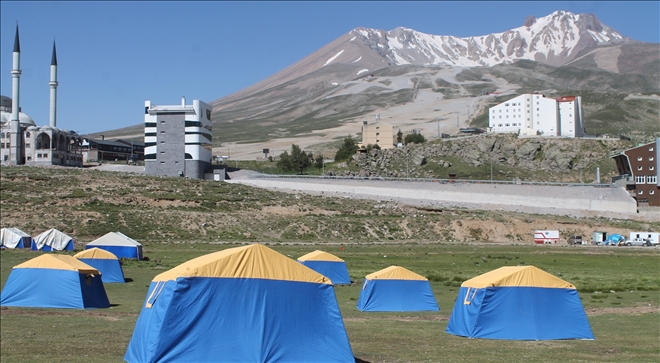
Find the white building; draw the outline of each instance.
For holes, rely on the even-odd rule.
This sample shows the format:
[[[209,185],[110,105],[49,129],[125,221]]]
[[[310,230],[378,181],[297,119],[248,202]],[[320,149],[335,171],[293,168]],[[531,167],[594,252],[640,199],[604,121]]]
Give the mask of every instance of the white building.
[[[0,165],[25,165],[40,166],[55,165],[79,167],[83,167],[83,161],[81,149],[82,138],[76,132],[58,128],[56,120],[57,102],[57,60],[55,43],[53,43],[50,71],[50,126],[37,126],[31,117],[21,111],[20,102],[20,77],[22,73],[20,66],[21,56],[18,26],[17,24],[12,58],[12,98],[0,95]]]
[[[149,101],[145,102],[145,134],[144,143],[145,173],[150,175],[181,176],[193,178],[204,179],[205,173],[211,170],[212,148],[212,133],[211,106],[199,100],[193,100],[193,105],[186,105],[186,101],[183,97],[181,105],[170,105],[160,106],[154,105]]]
[[[497,133],[516,133],[522,136],[530,136],[534,135],[549,136],[576,137],[583,136],[583,119],[581,101],[580,96],[564,96],[556,99],[548,98],[541,94],[523,94],[489,109],[489,131]]]

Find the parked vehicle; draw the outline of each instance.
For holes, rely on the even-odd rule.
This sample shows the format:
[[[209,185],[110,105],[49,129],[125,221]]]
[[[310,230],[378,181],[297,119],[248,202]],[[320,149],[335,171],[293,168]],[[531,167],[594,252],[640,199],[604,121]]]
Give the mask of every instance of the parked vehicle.
[[[569,237],[567,241],[568,244],[571,245],[579,245],[584,244],[583,240],[581,235],[574,235],[570,237]]]
[[[535,230],[534,233],[534,242],[537,244],[557,244],[559,241],[559,231],[555,230]]]
[[[652,244],[647,239],[643,238],[634,238],[636,239],[629,240],[625,242],[625,245],[628,246],[651,246]]]
[[[628,240],[631,242],[631,245],[637,245],[634,243],[640,243],[640,241],[632,242],[635,240],[645,240],[649,246],[655,246],[660,243],[659,238],[660,240],[660,233],[656,232],[630,232],[630,236]]]

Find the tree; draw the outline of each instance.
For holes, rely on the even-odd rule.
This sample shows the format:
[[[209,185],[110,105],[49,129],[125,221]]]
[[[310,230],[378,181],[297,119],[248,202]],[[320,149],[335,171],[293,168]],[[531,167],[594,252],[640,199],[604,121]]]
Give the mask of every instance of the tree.
[[[426,140],[422,134],[418,133],[413,133],[405,136],[405,144],[416,143],[414,144],[424,143]]]
[[[397,144],[399,143],[403,143],[403,134],[400,128],[397,133],[397,137],[396,140]]]
[[[324,164],[324,156],[321,154],[319,154],[314,160],[314,166],[319,170],[323,168]]]
[[[350,135],[345,138],[343,143],[338,150],[335,156],[335,161],[344,161],[349,159],[356,153],[358,149],[357,143]]]
[[[298,145],[292,144],[291,149],[291,154],[285,151],[280,155],[280,159],[276,165],[285,171],[295,171],[299,174],[303,174],[304,170],[308,168],[312,164],[313,156],[311,153],[308,154],[301,150]]]

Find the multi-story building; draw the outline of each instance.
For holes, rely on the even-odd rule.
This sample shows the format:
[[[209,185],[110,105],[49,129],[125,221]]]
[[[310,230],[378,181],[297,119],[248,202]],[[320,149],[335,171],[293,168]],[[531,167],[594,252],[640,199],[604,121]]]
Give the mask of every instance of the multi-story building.
[[[394,148],[393,130],[393,126],[379,121],[370,124],[366,121],[363,121],[362,132],[362,142],[359,146],[378,145],[382,149]]]
[[[660,137],[654,142],[642,145],[623,151],[618,154],[613,156],[619,172],[619,176],[613,178],[613,183],[624,186],[626,189],[637,202],[638,206],[643,206],[660,207],[660,181],[658,178],[658,158],[660,158]]]
[[[182,176],[201,179],[205,179],[205,173],[211,171],[212,149],[212,133],[211,106],[199,100],[193,100],[193,105],[186,105],[186,101],[183,97],[181,105],[171,105],[161,106],[153,105],[150,100],[145,102],[145,136],[144,140],[145,146],[144,156],[145,162],[145,173],[152,175],[175,176]]]
[[[541,94],[524,94],[499,104],[489,109],[489,131],[497,133],[516,133],[522,136],[530,136],[534,135],[547,136],[578,137],[583,136],[583,121],[581,101],[580,96],[564,96],[556,99],[548,98]]]

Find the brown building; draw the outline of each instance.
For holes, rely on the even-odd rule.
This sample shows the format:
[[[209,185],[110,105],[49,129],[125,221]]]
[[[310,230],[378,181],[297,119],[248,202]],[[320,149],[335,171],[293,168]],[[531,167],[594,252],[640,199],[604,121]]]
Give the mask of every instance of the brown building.
[[[382,149],[386,149],[393,148],[394,146],[393,126],[389,124],[378,121],[370,124],[366,121],[363,121],[362,132],[362,143],[358,146],[365,147],[368,145],[378,145]]]
[[[640,207],[660,207],[660,181],[658,178],[658,160],[660,157],[660,137],[654,142],[650,143],[626,150],[617,155],[613,156],[619,172],[619,176],[613,178],[613,183],[624,186]]]

